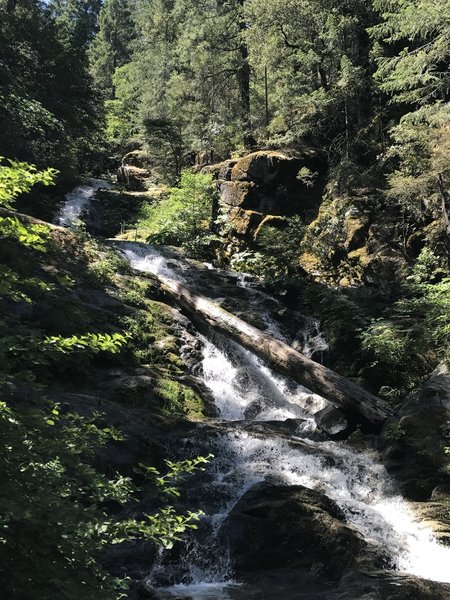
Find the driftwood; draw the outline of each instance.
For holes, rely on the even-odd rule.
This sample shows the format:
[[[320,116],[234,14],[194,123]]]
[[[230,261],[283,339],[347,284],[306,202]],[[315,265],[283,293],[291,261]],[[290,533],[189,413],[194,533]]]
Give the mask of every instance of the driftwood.
[[[226,335],[262,358],[276,370],[285,374],[295,381],[321,396],[360,422],[366,422],[379,427],[393,412],[387,403],[351,381],[306,357],[289,346],[254,327],[218,306],[206,298],[191,292],[179,282],[157,275],[162,290],[172,298],[194,318],[208,324],[215,330]]]

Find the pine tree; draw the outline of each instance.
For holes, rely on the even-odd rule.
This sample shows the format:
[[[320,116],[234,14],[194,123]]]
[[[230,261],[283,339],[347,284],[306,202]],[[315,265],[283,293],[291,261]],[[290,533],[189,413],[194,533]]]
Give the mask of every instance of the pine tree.
[[[365,29],[371,21],[370,7],[361,0],[349,0],[339,3],[334,0],[248,0],[247,10],[250,27],[248,31],[251,64],[259,76],[260,90],[264,71],[268,72],[269,102],[270,114],[269,135],[273,142],[283,145],[309,141],[328,148],[329,152],[338,159],[349,155],[351,146],[359,130],[370,117],[370,108],[372,92],[371,75],[368,65],[369,45]],[[265,107],[261,106],[260,113],[265,112]],[[266,120],[260,117],[260,124]]]
[[[106,0],[100,12],[99,23],[99,31],[90,49],[91,71],[95,83],[107,98],[115,98],[115,87],[113,83],[113,76],[116,69],[129,62],[131,54],[131,43],[135,35],[133,22],[128,0]]]
[[[371,34],[380,44],[377,50],[378,58],[378,76],[383,90],[393,96],[394,101],[414,107],[417,118],[448,119],[448,109],[446,104],[450,99],[450,5],[449,1],[422,0],[374,0],[374,7],[380,14],[383,21],[371,30]]]
[[[32,162],[41,167],[51,165],[61,170],[64,175],[72,175],[78,170],[87,169],[86,158],[97,143],[95,137],[98,126],[100,105],[95,96],[88,70],[87,50],[95,31],[97,0],[86,2],[59,2],[43,3],[37,0],[19,0],[14,3],[0,0],[0,154],[21,160]]]

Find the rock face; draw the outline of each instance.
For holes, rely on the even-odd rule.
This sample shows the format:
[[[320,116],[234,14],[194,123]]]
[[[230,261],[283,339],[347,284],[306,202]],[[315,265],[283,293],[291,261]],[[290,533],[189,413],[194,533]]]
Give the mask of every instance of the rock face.
[[[383,431],[384,445],[383,455],[386,466],[399,481],[405,494],[412,499],[421,501],[429,499],[435,487],[447,483],[441,471],[449,462],[449,457],[445,453],[444,448],[450,445],[448,439],[448,424],[450,420],[450,365],[442,364],[433,373],[430,378],[419,391],[407,398],[400,408],[398,417],[387,422]]]
[[[362,284],[370,284],[383,291],[392,293],[400,279],[398,274],[405,265],[403,250],[395,238],[398,227],[399,216],[393,211],[383,211],[382,219],[373,210],[374,202],[382,201],[365,189],[355,190],[352,195],[341,195],[332,186],[328,186],[316,218],[309,224],[303,240],[300,261],[301,266],[310,273],[326,280],[333,285],[338,284],[343,287],[356,287]]]
[[[202,171],[213,175],[217,182],[222,210],[227,213],[235,236],[251,242],[268,216],[284,217],[297,213],[299,208],[307,208],[320,197],[322,190],[320,185],[310,188],[296,178],[302,166],[316,171],[318,163],[317,157],[313,156],[291,157],[279,152],[271,151],[258,151],[243,157],[204,167]]]
[[[123,184],[130,190],[135,191],[141,191],[146,189],[145,182],[150,176],[149,161],[147,154],[139,149],[126,154],[122,159],[122,163],[117,172],[117,182]]]
[[[260,151],[248,155],[238,160],[231,170],[231,181],[238,182],[252,182],[261,185],[266,185],[283,182],[287,178],[297,175],[300,165],[299,159],[289,157],[284,154],[277,152],[272,152]]]
[[[280,569],[297,569],[333,577],[340,577],[345,571],[354,566],[358,556],[366,552],[368,545],[357,531],[346,525],[344,514],[334,502],[320,492],[308,489],[302,486],[280,486],[267,483],[260,483],[251,488],[234,507],[225,524],[224,531],[237,575],[245,579],[255,572]]]

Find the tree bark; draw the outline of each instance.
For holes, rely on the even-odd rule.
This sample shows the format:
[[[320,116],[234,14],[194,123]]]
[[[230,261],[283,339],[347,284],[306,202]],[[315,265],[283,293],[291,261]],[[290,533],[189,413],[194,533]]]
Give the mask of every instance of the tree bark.
[[[13,14],[15,11],[17,6],[18,0],[7,0],[6,12],[9,14]]]
[[[256,141],[252,133],[251,122],[250,86],[250,80],[251,72],[249,60],[249,51],[244,39],[244,34],[247,27],[242,15],[240,14],[239,29],[241,36],[239,47],[239,52],[241,60],[241,64],[237,73],[240,92],[241,109],[243,132],[243,138],[244,146],[251,149],[256,145]],[[242,11],[245,0],[237,0],[241,11]]]
[[[441,196],[442,200],[442,217],[445,230],[448,236],[450,234],[450,229],[449,208],[450,202],[448,194],[446,190],[441,172],[438,176],[438,183]]]
[[[193,293],[178,282],[161,276],[157,276],[162,290],[172,298],[194,318],[236,341],[262,358],[276,370],[285,374],[295,381],[323,397],[361,423],[368,423],[379,428],[386,419],[394,414],[388,404],[356,384],[303,355],[284,343],[263,332],[223,309],[205,297]]]

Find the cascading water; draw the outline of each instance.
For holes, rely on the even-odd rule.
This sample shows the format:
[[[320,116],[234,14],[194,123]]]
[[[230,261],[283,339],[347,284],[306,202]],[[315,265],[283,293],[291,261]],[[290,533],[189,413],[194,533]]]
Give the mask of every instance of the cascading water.
[[[220,336],[208,340],[202,337],[203,347],[202,373],[204,382],[213,394],[222,424],[242,421],[246,423],[283,422],[287,419],[295,419],[297,429],[290,439],[270,433],[262,437],[237,428],[225,433],[219,432],[208,440],[208,449],[216,456],[209,470],[215,503],[209,507],[205,534],[201,544],[194,538],[189,540],[180,563],[182,572],[176,585],[165,589],[168,596],[199,598],[227,598],[227,588],[232,578],[231,567],[224,549],[220,550],[220,560],[214,558],[214,549],[220,527],[235,504],[254,484],[270,477],[289,485],[300,485],[321,491],[336,502],[344,512],[348,523],[354,526],[366,539],[383,549],[391,568],[435,581],[450,582],[450,549],[439,544],[428,529],[416,522],[407,502],[395,493],[394,486],[383,466],[370,453],[361,453],[342,443],[325,441],[315,432],[314,413],[327,405],[326,401],[284,377],[277,376],[258,358],[237,344]],[[122,250],[134,268],[186,282],[187,262],[172,253],[164,253],[153,247],[130,244]],[[303,334],[303,349],[310,354],[327,349],[316,320],[308,320],[309,326]],[[163,582],[164,560],[160,560],[150,579]],[[261,292],[255,291],[254,306],[261,300]],[[266,322],[269,328],[273,325],[268,318]]]
[[[96,179],[88,179],[85,184],[78,186],[66,195],[63,203],[54,220],[55,224],[66,227],[72,227],[79,221],[83,211],[97,190],[102,189],[110,189],[113,185],[107,181]]]

